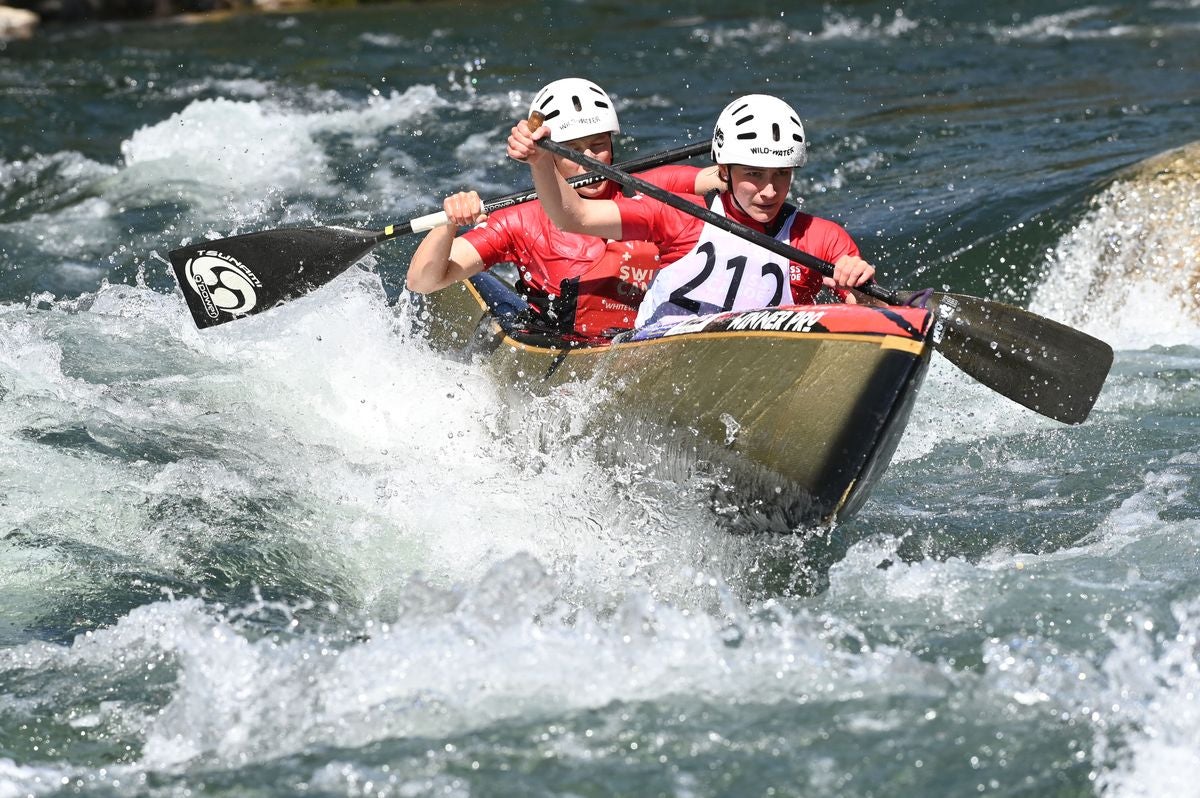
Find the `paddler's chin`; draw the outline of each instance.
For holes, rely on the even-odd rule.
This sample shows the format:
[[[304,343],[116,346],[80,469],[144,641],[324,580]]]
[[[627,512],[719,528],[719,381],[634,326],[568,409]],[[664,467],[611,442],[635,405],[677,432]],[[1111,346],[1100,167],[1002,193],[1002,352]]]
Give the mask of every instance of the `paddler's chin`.
[[[608,181],[606,180],[576,188],[577,193],[584,198],[595,198],[602,195],[605,191],[608,185]]]

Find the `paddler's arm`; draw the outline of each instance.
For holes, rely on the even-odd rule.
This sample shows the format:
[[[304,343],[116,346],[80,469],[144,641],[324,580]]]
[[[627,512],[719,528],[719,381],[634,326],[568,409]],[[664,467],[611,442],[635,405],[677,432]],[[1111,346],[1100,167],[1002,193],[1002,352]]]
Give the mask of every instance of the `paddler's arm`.
[[[621,219],[618,205],[610,200],[584,199],[566,183],[555,167],[553,155],[537,146],[535,142],[549,134],[549,128],[541,127],[536,131],[530,130],[527,120],[522,120],[513,128],[508,141],[508,156],[529,164],[535,189],[543,209],[558,228],[566,232],[581,233],[608,239],[621,240]]]
[[[406,279],[406,288],[416,293],[431,293],[483,271],[484,264],[477,250],[467,241],[456,236],[458,228],[475,224],[487,218],[482,211],[482,203],[477,193],[472,191],[459,193],[446,198],[443,205],[449,222],[430,230],[412,256]]]
[[[693,194],[703,197],[712,191],[719,191],[728,187],[719,177],[719,168],[716,164],[699,170],[696,175]]]

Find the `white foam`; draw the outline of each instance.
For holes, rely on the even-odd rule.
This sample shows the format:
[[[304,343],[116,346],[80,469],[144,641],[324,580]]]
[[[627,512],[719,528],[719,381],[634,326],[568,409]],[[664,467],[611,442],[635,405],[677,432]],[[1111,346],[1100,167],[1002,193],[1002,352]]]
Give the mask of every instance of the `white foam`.
[[[16,396],[49,390],[61,395],[57,403],[38,398],[36,422],[15,414],[0,421],[11,428],[82,430],[130,453],[162,443],[171,450],[209,452],[154,465],[97,458],[93,474],[70,461],[69,449],[32,445],[31,474],[51,468],[80,491],[48,486],[82,523],[95,507],[123,506],[106,532],[113,546],[150,565],[188,570],[169,530],[184,525],[200,542],[235,533],[241,499],[256,505],[262,495],[287,495],[287,506],[262,521],[278,534],[331,553],[330,567],[342,570],[348,600],[374,607],[393,600],[415,570],[440,584],[475,580],[498,560],[528,551],[581,594],[618,595],[632,584],[652,585],[656,594],[684,596],[693,589],[687,565],[733,569],[740,552],[723,540],[702,489],[683,484],[660,485],[636,467],[602,466],[579,429],[594,393],[567,390],[541,400],[511,402],[483,370],[438,356],[408,334],[374,274],[355,268],[315,293],[259,315],[203,331],[195,329],[178,295],[165,296],[140,286],[107,286],[86,300],[52,303],[52,311],[25,316],[13,308],[0,376]],[[178,503],[178,496],[193,496],[209,507],[207,527]],[[122,483],[152,499],[122,506]],[[64,336],[73,348],[68,364],[50,339]],[[62,526],[65,537],[95,535],[71,522]],[[68,370],[98,383],[65,377]]]
[[[1092,748],[1074,752],[1079,763],[1090,753],[1099,794],[1118,796],[1196,795],[1200,764],[1196,743],[1200,730],[1200,664],[1195,655],[1200,642],[1200,600],[1191,598],[1172,606],[1172,631],[1160,628],[1148,606],[1165,586],[1155,577],[1141,578],[1139,567],[1153,567],[1153,551],[1164,561],[1177,562],[1194,554],[1198,528],[1195,522],[1165,522],[1145,510],[1170,489],[1150,476],[1146,497],[1113,515],[1124,534],[1045,554],[995,553],[976,565],[957,559],[905,562],[896,557],[899,541],[880,537],[857,544],[830,572],[830,587],[816,606],[840,618],[852,612],[872,640],[910,634],[927,634],[932,619],[936,620],[938,636],[974,638],[982,628],[998,628],[978,645],[983,672],[955,671],[957,711],[967,715],[1001,713],[1020,722],[1052,716],[1091,731]],[[1056,612],[1016,622],[1013,614],[1030,612],[1052,595]],[[1089,641],[1097,629],[1112,638],[1113,649],[1099,658]],[[1149,609],[1121,617],[1115,610],[1145,603]],[[1172,572],[1186,593],[1187,574]],[[1196,456],[1190,454],[1179,466],[1195,467]],[[1018,631],[1035,624],[1037,632]]]
[[[0,798],[25,798],[29,796],[46,795],[62,791],[71,781],[68,771],[45,765],[20,765],[7,758],[0,758]]]
[[[288,556],[272,560],[273,576],[303,583],[300,594],[348,602],[347,612],[370,619],[367,640],[327,641],[317,632],[263,639],[240,618],[292,609],[258,604],[230,611],[196,599],[150,603],[65,647],[36,643],[0,650],[0,669],[25,668],[53,679],[150,666],[172,669],[167,707],[118,704],[81,722],[145,739],[142,759],[129,773],[218,763],[243,765],[328,745],[359,745],[403,735],[436,735],[483,728],[499,720],[681,695],[762,701],[840,700],[863,691],[944,691],[940,669],[895,650],[844,645],[854,628],[789,608],[741,600],[721,577],[738,571],[723,545],[745,557],[756,542],[720,534],[683,485],[665,485],[665,502],[633,464],[624,470],[597,465],[575,412],[590,394],[565,392],[517,410],[535,421],[512,440],[495,386],[479,368],[442,359],[406,335],[374,275],[354,269],[315,293],[271,311],[202,332],[194,329],[179,297],[155,297],[137,285],[105,289],[91,302],[36,312],[7,309],[0,321],[9,336],[1,375],[20,398],[60,391],[60,400],[34,402],[37,418],[17,418],[6,400],[0,420],[37,431],[76,423],[110,451],[27,443],[53,462],[64,484],[42,481],[41,513],[56,503],[78,517],[54,527],[62,538],[117,553],[121,568],[199,577],[209,546],[244,537],[250,507],[258,544]],[[54,546],[29,583],[30,588],[79,572],[94,590],[106,576]],[[174,455],[159,461],[135,460],[137,444],[161,440]]]
[[[339,110],[329,110],[313,115],[309,121],[315,131],[326,133],[349,133],[361,137],[372,137],[396,125],[402,125],[421,118],[434,115],[438,110],[449,107],[450,103],[441,97],[434,87],[426,85],[415,85],[407,88],[401,93],[393,91],[386,95],[374,94],[368,97],[365,106],[356,106]],[[367,142],[368,138],[358,138],[359,142]]]
[[[721,48],[741,45],[748,42],[763,52],[774,52],[799,43],[827,42],[848,39],[856,41],[871,40],[887,41],[903,37],[920,27],[920,23],[906,16],[902,9],[897,9],[890,18],[877,14],[865,19],[837,12],[828,13],[823,19],[821,31],[801,30],[788,25],[782,13],[779,20],[756,19],[744,26],[719,27],[697,27],[691,35],[709,47]]]
[[[168,87],[167,96],[177,99],[188,99],[197,98],[205,94],[215,94],[223,98],[238,98],[260,100],[265,100],[278,92],[279,88],[275,83],[252,78],[238,78],[230,79],[205,76],[188,83],[178,83]]]
[[[969,376],[945,359],[935,353],[903,437],[893,457],[893,462],[900,463],[926,456],[945,443],[979,440],[991,437],[1004,437],[1057,428],[1060,424],[1019,405]]]
[[[921,26],[919,22],[906,16],[903,9],[897,8],[890,19],[878,14],[867,20],[838,13],[832,14],[824,20],[822,31],[813,37],[816,41],[828,41],[842,39],[850,39],[855,41],[872,40],[889,40],[899,38],[909,34]]]
[[[869,684],[872,695],[916,693],[944,697],[950,686],[939,668],[889,647],[862,647],[862,635],[842,622],[770,605],[755,610],[733,602],[714,615],[662,604],[634,591],[612,614],[600,616],[555,600],[561,588],[530,558],[516,557],[499,563],[475,585],[459,590],[414,586],[398,619],[365,627],[369,640],[330,641],[317,636],[260,638],[243,630],[241,618],[290,612],[280,605],[253,605],[222,615],[195,599],[142,605],[110,627],[83,635],[69,648],[33,644],[0,651],[2,666],[62,675],[166,667],[172,696],[164,708],[132,704],[109,707],[109,716],[85,719],[90,728],[120,727],[135,731],[146,740],[136,770],[173,770],[189,762],[244,764],[299,753],[316,745],[360,747],[384,739],[446,736],[484,728],[504,719],[560,716],[565,709],[597,709],[613,703],[663,700],[676,695],[724,702],[753,699],[757,703],[853,700]]]
[[[998,41],[1027,40],[1037,41],[1055,38],[1072,39],[1114,38],[1127,35],[1137,29],[1128,26],[1109,23],[1112,12],[1111,8],[1106,6],[1086,6],[1064,12],[1038,15],[1023,23],[995,28],[992,33]],[[1099,26],[1094,23],[1105,23]]]
[[[1200,301],[1194,296],[1200,273],[1200,241],[1195,232],[1196,219],[1200,217],[1200,188],[1192,177],[1183,176],[1166,184],[1151,180],[1119,180],[1096,197],[1088,214],[1047,255],[1047,274],[1031,301],[1031,309],[1101,337],[1119,349],[1145,349],[1153,345],[1200,345]]]
[[[276,109],[265,103],[210,99],[196,101],[164,121],[139,129],[120,147],[125,164],[132,173],[154,171],[149,177],[156,180],[170,174],[210,185],[213,191],[240,196],[269,188],[294,191],[304,189],[316,193],[332,191],[332,180],[327,158],[313,137],[313,125],[304,116]]]
[[[509,128],[501,127],[488,132],[469,134],[453,151],[453,161],[443,160],[431,163],[415,160],[402,151],[386,150],[379,159],[387,166],[372,171],[368,180],[368,192],[377,204],[397,215],[422,215],[440,208],[445,196],[463,190],[476,190],[485,198],[507,194],[513,189],[511,184],[495,181],[494,168],[505,162],[504,143]]]
[[[50,154],[38,154],[25,160],[9,161],[0,161],[0,200],[19,209],[30,205],[37,206],[57,204],[75,195],[101,179],[116,173],[115,167],[101,164],[73,151],[67,151]],[[10,199],[9,194],[19,192],[24,195],[19,199]]]
[[[864,596],[875,596],[881,604],[873,608],[892,625],[923,624],[931,617],[938,617],[951,624],[969,625],[984,615],[989,597],[995,593],[990,584],[995,576],[959,559],[929,560],[907,563],[898,558],[900,539],[893,537],[875,537],[855,544],[843,559],[831,567],[829,572],[830,588],[820,600],[820,606],[832,608],[834,612],[853,611]],[[883,562],[891,563],[886,569],[878,566]]]
[[[446,104],[431,86],[412,86],[404,92],[370,96],[364,103],[351,105],[332,94],[310,111],[283,106],[270,99],[234,100],[220,98],[196,100],[166,120],[138,129],[121,147],[124,167],[112,191],[154,196],[183,197],[213,211],[232,200],[243,209],[297,195],[324,197],[346,192],[331,169],[327,147],[333,138],[348,135],[356,149],[371,149],[377,136],[391,127],[432,112]]]
[[[1188,503],[1195,464],[1188,454],[1173,459],[1154,470],[1146,471],[1142,477],[1142,487],[1130,493],[1120,504],[1101,519],[1094,532],[1080,543],[1076,550],[1089,554],[1098,554],[1141,562],[1145,566],[1153,566],[1177,556],[1186,556],[1187,541],[1194,536],[1200,537],[1200,522],[1164,520],[1163,513]]]
[[[1200,780],[1200,664],[1195,653],[1200,649],[1200,601],[1192,599],[1175,604],[1171,611],[1178,628],[1174,634],[1163,634],[1149,617],[1134,617],[1127,628],[1113,635],[1115,647],[1104,660],[1103,671],[1109,682],[1093,714],[1098,730],[1092,756],[1100,765],[1097,784],[1103,794],[1123,798],[1197,795]]]

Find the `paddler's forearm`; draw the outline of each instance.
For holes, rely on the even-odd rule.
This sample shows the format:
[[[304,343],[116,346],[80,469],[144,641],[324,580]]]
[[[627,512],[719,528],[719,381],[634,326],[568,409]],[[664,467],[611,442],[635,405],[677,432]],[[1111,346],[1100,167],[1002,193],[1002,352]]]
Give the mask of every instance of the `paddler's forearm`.
[[[583,198],[569,185],[555,167],[552,159],[544,158],[530,163],[534,183],[544,210],[557,227],[566,232],[579,233],[614,240],[622,240],[622,234],[620,210],[616,203],[610,200]]]
[[[450,267],[450,253],[455,235],[455,228],[447,224],[431,229],[423,239],[412,257],[406,278],[406,286],[408,290],[423,294],[438,290],[451,282],[446,278]]]
[[[448,223],[429,231],[413,255],[406,278],[406,288],[412,292],[424,294],[439,290],[482,271],[483,263],[476,250],[465,240],[456,237],[457,226]]]
[[[563,231],[580,233],[584,232],[581,208],[584,201],[565,181],[554,165],[553,159],[548,157],[529,162],[534,185],[540,203],[547,214],[557,227]]]

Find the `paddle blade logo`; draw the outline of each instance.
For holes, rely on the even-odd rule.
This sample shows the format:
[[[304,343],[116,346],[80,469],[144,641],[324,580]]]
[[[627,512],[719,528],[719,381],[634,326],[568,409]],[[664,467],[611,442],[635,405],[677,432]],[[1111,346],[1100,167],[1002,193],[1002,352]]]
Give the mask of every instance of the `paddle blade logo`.
[[[204,308],[205,315],[216,321],[221,311],[237,317],[254,311],[258,301],[258,291],[263,285],[250,269],[235,258],[215,250],[202,250],[188,260],[183,269],[184,282],[199,298]]]

